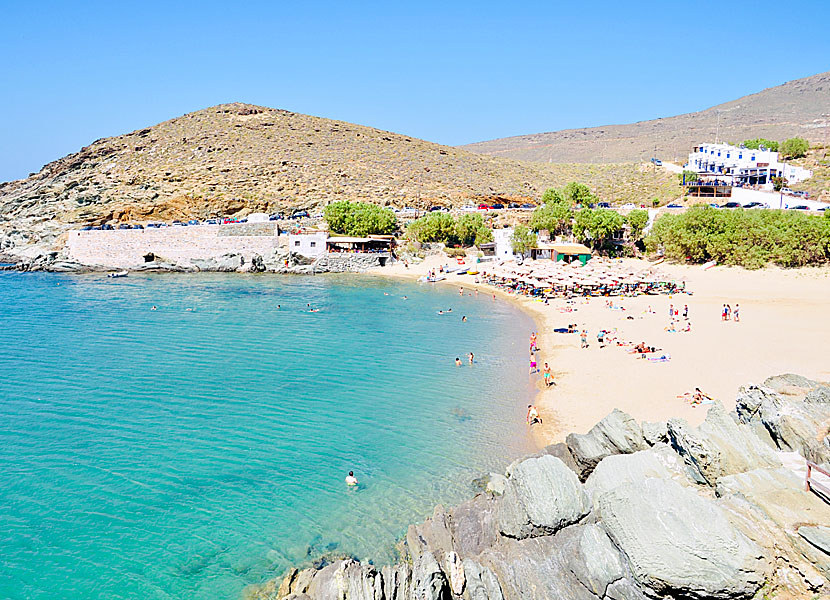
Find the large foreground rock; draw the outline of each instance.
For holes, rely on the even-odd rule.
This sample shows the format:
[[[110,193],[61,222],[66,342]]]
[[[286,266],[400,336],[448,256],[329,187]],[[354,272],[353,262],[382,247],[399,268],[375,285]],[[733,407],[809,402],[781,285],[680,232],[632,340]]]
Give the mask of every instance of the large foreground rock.
[[[672,445],[687,462],[699,474],[700,480],[713,486],[721,476],[744,472],[761,467],[780,467],[781,463],[771,448],[767,445],[746,425],[739,425],[729,416],[720,403],[716,402],[709,410],[704,422],[697,428],[692,428],[683,419],[669,419],[668,424],[668,434]]]
[[[605,457],[585,482],[585,488],[591,498],[595,500],[599,496],[624,484],[636,484],[650,478],[657,478],[676,481],[682,485],[692,485],[686,475],[687,468],[683,460],[667,445],[661,443],[648,450],[630,454]]]
[[[631,453],[648,448],[640,426],[632,417],[621,411],[616,409],[598,423],[586,434],[571,434],[567,436],[566,443],[579,470],[580,479],[584,481],[602,459],[610,455]]]
[[[634,578],[641,585],[657,594],[696,598],[736,599],[752,597],[765,581],[768,566],[761,548],[747,538],[731,524],[722,510],[715,503],[672,481],[650,478],[638,483],[626,483],[596,498],[596,508],[604,526],[612,539],[625,555]]]
[[[544,455],[540,457],[527,459],[512,465],[504,495],[501,499],[498,520],[500,532],[508,537],[524,538],[542,535],[551,535],[560,529],[578,521],[590,512],[591,504],[575,473],[560,460],[550,455]]]

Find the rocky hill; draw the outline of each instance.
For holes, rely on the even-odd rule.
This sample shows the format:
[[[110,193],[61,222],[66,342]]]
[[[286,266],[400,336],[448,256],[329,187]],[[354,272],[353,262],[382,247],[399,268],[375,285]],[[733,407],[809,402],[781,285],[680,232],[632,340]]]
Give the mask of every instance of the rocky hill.
[[[535,456],[514,462],[505,475],[491,474],[479,481],[484,490],[466,503],[447,510],[439,506],[424,524],[410,526],[401,547],[402,561],[378,568],[349,558],[325,557],[306,570],[291,569],[283,579],[251,591],[256,600],[325,600],[333,597],[354,600],[540,600],[552,598],[587,600],[827,598],[830,591],[830,503],[817,491],[805,491],[805,459],[826,465],[830,459],[830,387],[790,374],[768,378],[762,386],[749,385],[739,391],[734,413],[715,402],[698,428],[680,419],[640,424],[624,413],[615,410],[586,434],[568,436],[566,442],[548,447]]]
[[[705,141],[714,141],[717,134],[719,140],[736,142],[759,137],[776,140],[799,136],[816,143],[825,140],[825,123],[830,124],[822,115],[830,112],[830,71],[793,81],[698,112],[630,124],[567,130],[510,137],[461,146],[466,150],[487,155],[528,161],[568,163],[643,161],[655,156],[668,160],[685,157],[693,144]]]
[[[479,199],[537,199],[545,188],[577,180],[590,184],[602,197],[632,200],[675,197],[680,190],[669,174],[654,172],[635,164],[596,167],[575,165],[540,165],[484,156],[372,128],[253,105],[229,104],[208,108],[121,136],[97,140],[78,152],[51,163],[22,180],[0,184],[0,251],[11,253],[33,243],[48,247],[68,228],[111,221],[205,218],[211,216],[241,216],[254,212],[274,212],[296,207],[317,208],[337,199],[365,200],[388,205],[426,207],[433,203],[458,204]]]

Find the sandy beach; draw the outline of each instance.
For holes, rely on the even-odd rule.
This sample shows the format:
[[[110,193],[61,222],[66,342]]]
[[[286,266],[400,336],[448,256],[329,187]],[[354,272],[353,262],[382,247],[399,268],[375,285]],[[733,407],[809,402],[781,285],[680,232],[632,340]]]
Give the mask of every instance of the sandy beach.
[[[685,284],[691,294],[579,299],[570,304],[564,299],[551,300],[549,304],[480,284],[470,275],[450,275],[442,284],[484,289],[517,303],[531,314],[538,325],[539,367],[548,361],[557,384],[546,389],[540,374],[532,376],[540,393],[535,401],[545,424],[533,427],[533,433],[540,446],[565,440],[566,434],[585,432],[616,407],[643,421],[656,421],[678,416],[695,425],[704,420],[707,405],[694,406],[679,396],[697,387],[731,410],[738,388],[750,382],[760,383],[771,374],[794,372],[823,381],[830,380],[830,364],[826,357],[830,334],[830,268],[744,270],[740,268],[718,267],[703,271],[699,266],[661,264],[660,269]],[[654,362],[637,358],[613,342],[601,348],[596,335],[601,328],[610,332],[608,337],[658,347],[671,359],[666,362]],[[377,272],[386,275],[415,278],[451,261],[443,256],[429,256],[424,262],[406,267],[400,263]],[[691,332],[668,332],[670,304],[681,310],[687,304]],[[580,334],[560,334],[553,331],[572,323],[588,331],[589,348],[581,349]],[[721,320],[722,304],[740,305],[740,322]],[[648,263],[631,258],[626,262],[640,269]],[[612,299],[615,309],[606,305]]]

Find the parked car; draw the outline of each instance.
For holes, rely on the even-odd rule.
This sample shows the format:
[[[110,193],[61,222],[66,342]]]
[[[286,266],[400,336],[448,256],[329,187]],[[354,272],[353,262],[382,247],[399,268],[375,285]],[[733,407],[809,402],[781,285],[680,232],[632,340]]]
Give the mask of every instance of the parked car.
[[[489,210],[491,207],[488,205],[484,203],[481,203],[478,205],[478,209],[481,210]]]
[[[504,209],[504,205],[500,203],[496,203],[491,206],[491,208],[495,210],[499,210]]]
[[[198,220],[194,219],[188,221],[188,225],[199,225],[200,223]]]
[[[753,201],[743,205],[743,208],[748,209],[760,207],[764,207],[765,205],[766,204],[757,201]]]
[[[731,201],[722,205],[721,208],[733,209],[734,208],[741,208],[742,206],[739,202]]]
[[[521,208],[526,209],[535,209],[536,207],[536,205],[531,203],[525,203],[521,205]]]
[[[715,203],[710,203],[709,206],[713,208],[720,208],[720,205],[719,205]]]
[[[811,210],[809,206],[803,205],[796,205],[794,206],[787,207],[790,209],[793,210],[807,210],[807,211]]]
[[[208,225],[215,225],[219,224],[219,221],[220,220],[211,218],[212,219],[206,219],[204,223]]]
[[[86,226],[82,228],[81,227],[81,231],[89,231],[95,229],[93,226]]]
[[[185,226],[185,223],[182,222],[178,220],[176,220],[172,222],[172,226]]]
[[[140,224],[133,224],[132,227],[134,229],[143,230],[144,228],[144,226]]]
[[[436,206],[432,206],[429,208],[429,212],[444,211],[445,209],[444,207],[439,205],[434,205]]]
[[[671,203],[667,205],[666,204],[666,208],[683,208],[683,206],[679,204],[675,203]]]
[[[520,208],[520,204],[515,202],[512,202],[507,205],[509,209],[513,209]]]
[[[101,226],[102,231],[103,230],[114,230],[114,228],[112,225],[108,224],[105,224]]]
[[[131,225],[124,223],[122,223],[118,225],[118,229],[121,230],[125,230],[132,229]]]
[[[635,209],[636,207],[637,206],[633,203],[627,203],[621,206],[622,209]]]
[[[158,223],[148,223],[146,227],[149,229],[152,228],[160,228],[162,224]]]
[[[478,208],[474,205],[465,205],[460,208],[460,211],[465,212],[471,212],[476,210]]]
[[[599,202],[598,205],[599,208],[610,208],[611,206],[609,202]]]
[[[826,206],[825,206],[818,209],[817,208],[817,212],[824,212],[826,211],[828,207]]]
[[[791,195],[794,194],[793,190],[787,187],[783,187],[781,190],[782,193]]]
[[[295,211],[291,216],[292,219],[304,218],[308,218],[309,217],[309,213],[308,212],[304,210],[299,210],[301,211]]]
[[[655,166],[662,166],[662,162],[661,160],[656,158],[652,158],[651,161]]]
[[[799,197],[806,199],[809,198],[809,193],[806,191],[801,190],[803,191],[799,191],[793,192],[793,195]]]

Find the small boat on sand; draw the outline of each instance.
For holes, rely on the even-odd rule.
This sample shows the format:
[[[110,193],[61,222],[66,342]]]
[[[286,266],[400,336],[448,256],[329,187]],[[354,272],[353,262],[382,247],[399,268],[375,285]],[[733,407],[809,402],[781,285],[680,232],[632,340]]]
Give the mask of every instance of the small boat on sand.
[[[108,273],[107,276],[109,278],[116,278],[125,277],[129,274],[127,270],[123,270],[121,271]]]

